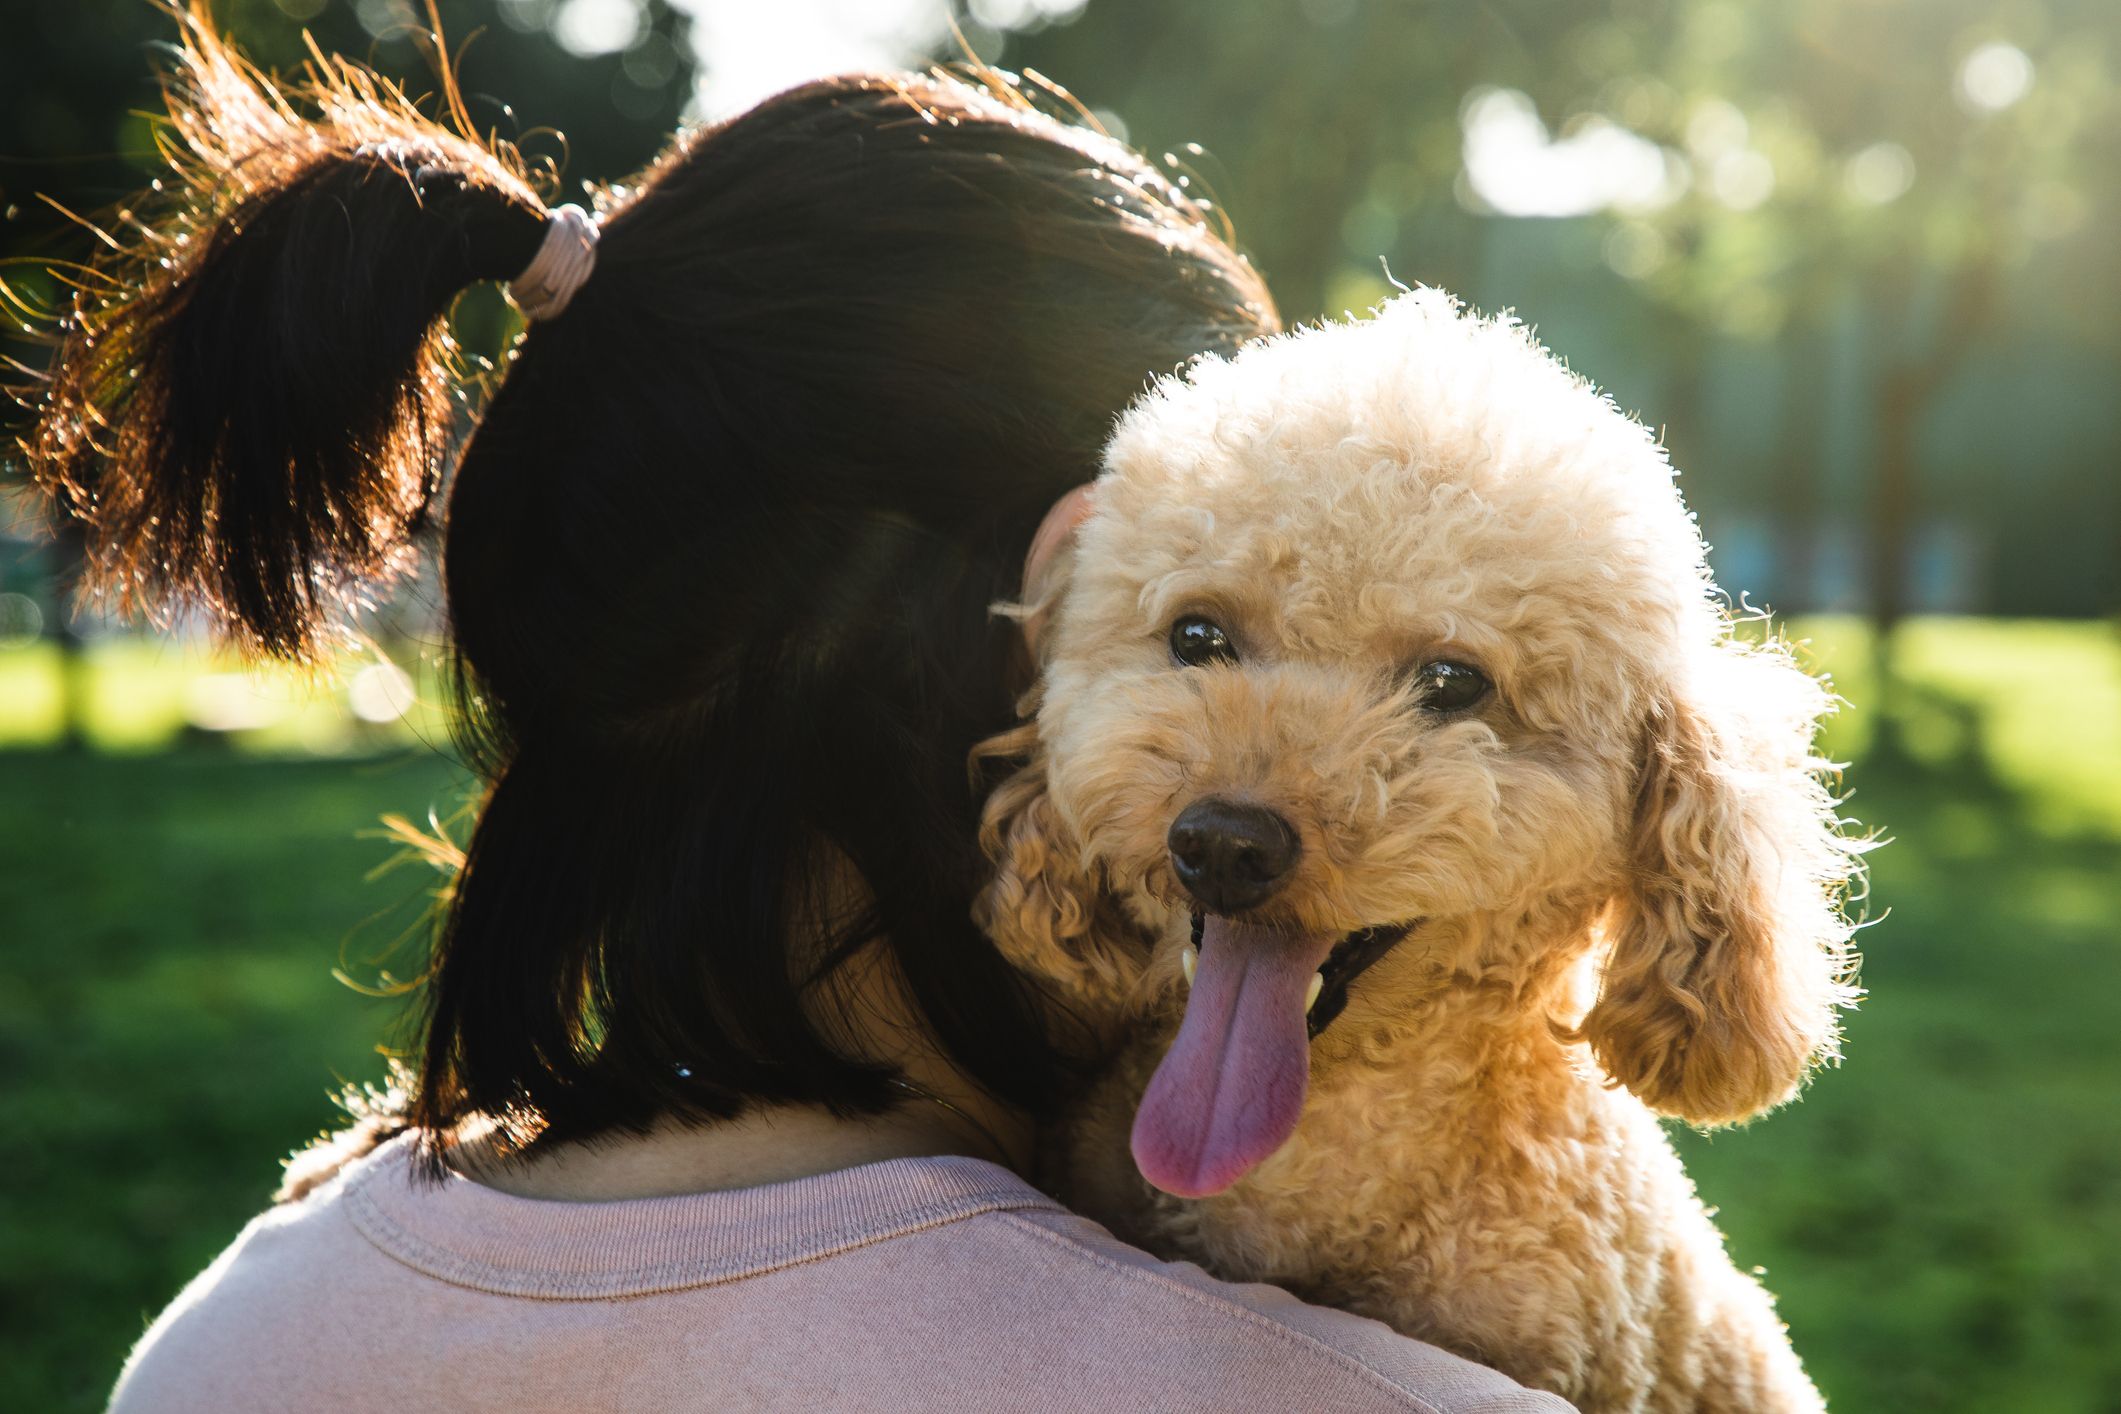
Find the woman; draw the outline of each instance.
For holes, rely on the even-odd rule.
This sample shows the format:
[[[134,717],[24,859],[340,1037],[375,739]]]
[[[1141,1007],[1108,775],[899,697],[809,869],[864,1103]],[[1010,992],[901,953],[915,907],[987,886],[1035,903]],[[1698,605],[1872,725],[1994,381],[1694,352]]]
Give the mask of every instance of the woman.
[[[30,452],[54,502],[88,522],[91,583],[136,609],[199,605],[254,652],[303,658],[330,644],[347,602],[403,568],[412,534],[446,494],[445,594],[467,750],[490,784],[427,974],[424,1049],[395,1138],[322,1158],[169,1308],[135,1350],[114,1399],[121,1410],[339,1408],[1540,1407],[1504,1380],[1363,1321],[1156,1262],[1058,1208],[1015,1175],[1070,1073],[1044,1011],[966,920],[979,869],[967,749],[1008,720],[1022,655],[986,606],[1014,592],[1025,548],[1049,503],[1090,476],[1109,420],[1151,374],[1274,327],[1266,290],[1178,191],[1118,144],[1042,117],[1005,85],[898,75],[813,83],[676,144],[637,183],[606,192],[600,219],[545,205],[514,158],[422,117],[355,67],[331,60],[287,97],[244,68],[194,12],[174,93],[181,194],[68,330]],[[531,324],[449,476],[458,414],[442,317],[462,289],[507,279]]]

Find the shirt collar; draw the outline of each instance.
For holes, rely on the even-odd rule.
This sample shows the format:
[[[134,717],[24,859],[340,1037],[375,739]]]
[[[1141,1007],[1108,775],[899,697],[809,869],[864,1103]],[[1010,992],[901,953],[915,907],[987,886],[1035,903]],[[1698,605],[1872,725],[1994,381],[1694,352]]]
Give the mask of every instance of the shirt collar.
[[[732,1281],[987,1212],[1038,1209],[1059,1211],[1061,1206],[998,1164],[964,1156],[901,1158],[754,1188],[659,1198],[596,1202],[564,1202],[511,1196],[453,1173],[434,1181],[415,1169],[414,1136],[402,1134],[347,1170],[341,1201],[354,1226],[386,1255],[443,1281],[501,1294],[557,1300],[630,1296]]]

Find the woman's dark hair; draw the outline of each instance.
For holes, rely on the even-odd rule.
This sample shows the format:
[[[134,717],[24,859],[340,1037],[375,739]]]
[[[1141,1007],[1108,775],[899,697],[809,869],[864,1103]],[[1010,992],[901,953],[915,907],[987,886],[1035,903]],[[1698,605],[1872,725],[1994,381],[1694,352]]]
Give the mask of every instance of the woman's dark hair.
[[[522,162],[427,116],[354,65],[321,58],[286,92],[241,64],[193,9],[170,92],[182,169],[168,207],[71,315],[27,452],[39,484],[88,526],[90,585],[137,609],[200,605],[253,651],[304,658],[329,643],[347,602],[403,567],[409,538],[448,486],[444,578],[465,749],[490,785],[428,967],[414,1122],[438,1136],[470,1116],[493,1116],[530,1144],[781,1100],[873,1113],[895,1100],[888,1070],[847,1057],[814,1027],[803,996],[824,972],[880,939],[949,1056],[998,1097],[1039,1111],[1065,1077],[1033,996],[973,927],[967,911],[982,874],[969,748],[1010,723],[1013,630],[987,607],[1016,593],[1024,547],[1053,499],[1093,475],[1112,418],[1153,376],[1275,326],[1265,287],[1181,192],[1120,143],[1041,113],[1002,76],[868,75],[811,83],[675,142],[640,179],[605,191],[595,271],[563,313],[523,337],[448,479],[458,420],[445,315],[465,286],[519,274],[541,243],[547,210]],[[866,885],[857,917],[820,893],[844,861]],[[805,922],[822,932],[814,952],[790,943]]]

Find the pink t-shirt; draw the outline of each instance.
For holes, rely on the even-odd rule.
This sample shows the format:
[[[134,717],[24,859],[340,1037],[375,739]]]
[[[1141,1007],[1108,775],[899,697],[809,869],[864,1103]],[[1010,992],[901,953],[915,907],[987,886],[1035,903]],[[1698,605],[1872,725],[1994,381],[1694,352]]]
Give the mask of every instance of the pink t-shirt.
[[[357,1161],[304,1199],[265,1212],[157,1320],[133,1352],[113,1398],[116,1411],[705,1410],[1417,1410],[1456,1414],[1567,1410],[1565,1403],[1353,1315],[1307,1305],[1273,1287],[1219,1283],[1191,1265],[1161,1263],[1057,1205],[1004,1168],[963,1156],[894,1160],[772,1186],[668,1198],[574,1204],[516,1198],[456,1176],[435,1184],[414,1180],[407,1136]]]

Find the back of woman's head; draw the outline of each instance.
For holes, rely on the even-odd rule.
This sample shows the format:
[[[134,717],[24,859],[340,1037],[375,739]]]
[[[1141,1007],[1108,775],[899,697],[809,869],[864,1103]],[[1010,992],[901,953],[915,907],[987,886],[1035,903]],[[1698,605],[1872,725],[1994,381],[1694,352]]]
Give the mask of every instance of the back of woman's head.
[[[348,605],[403,567],[409,539],[448,483],[444,579],[465,745],[491,786],[434,946],[415,1117],[435,1134],[474,1114],[503,1118],[519,1137],[570,1137],[781,1100],[870,1112],[892,1101],[889,1071],[848,1054],[817,1026],[820,975],[873,941],[889,949],[913,1003],[948,1054],[1001,1099],[1038,1107],[1060,1075],[1033,1002],[968,920],[980,866],[968,748],[1008,721],[1012,634],[986,607],[1014,593],[1024,548],[1048,504],[1092,475],[1111,419],[1150,377],[1273,327],[1264,287],[1183,196],[1123,146],[1038,113],[1003,82],[898,74],[819,81],[677,141],[637,182],[605,191],[593,272],[559,314],[530,327],[448,477],[459,424],[444,317],[462,288],[522,273],[549,231],[546,205],[514,157],[430,120],[353,66],[322,59],[287,97],[242,66],[193,11],[171,93],[182,171],[174,199],[71,317],[29,451],[33,473],[89,529],[89,584],[138,609],[199,605],[252,650],[301,658],[329,645]],[[864,884],[855,912],[828,887],[847,864]]]

